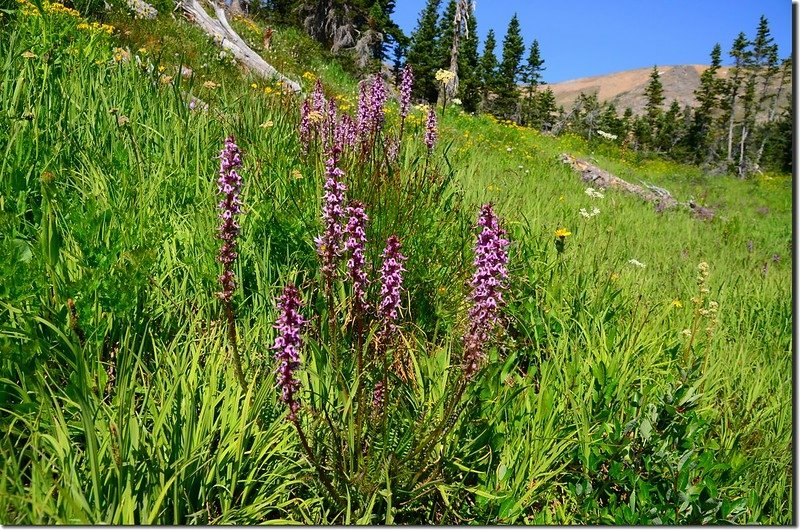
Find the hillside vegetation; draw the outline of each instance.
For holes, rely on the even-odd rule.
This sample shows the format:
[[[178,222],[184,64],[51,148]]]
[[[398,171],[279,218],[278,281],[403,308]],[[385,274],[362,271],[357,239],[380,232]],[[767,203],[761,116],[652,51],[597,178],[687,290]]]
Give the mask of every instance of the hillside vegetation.
[[[763,173],[744,180],[637,154],[603,138],[555,137],[451,105],[437,113],[437,140],[430,138],[430,108],[414,106],[404,119],[394,87],[367,137],[334,155],[324,128],[333,100],[340,114],[357,115],[360,81],[296,28],[277,27],[267,61],[305,87],[300,97],[242,71],[196,28],[167,12],[151,22],[113,11],[100,23],[58,3],[17,1],[0,21],[0,269],[0,524],[351,524],[606,524],[793,523],[791,176]],[[656,213],[653,205],[611,190],[591,190],[558,158],[562,152],[585,157],[630,182],[647,182],[716,210],[713,220],[701,222],[680,209]],[[227,137],[241,149],[241,210],[235,260],[220,264],[218,179],[232,178],[219,163]],[[337,255],[330,243],[339,192],[362,203],[368,218],[364,235],[365,302],[373,310],[359,309],[358,282],[350,277],[355,241]],[[262,26],[238,17],[233,26],[258,49]],[[475,323],[486,276],[497,307],[482,306],[491,328]],[[228,302],[218,279],[225,269],[236,279]],[[300,114],[304,101],[325,111]]]

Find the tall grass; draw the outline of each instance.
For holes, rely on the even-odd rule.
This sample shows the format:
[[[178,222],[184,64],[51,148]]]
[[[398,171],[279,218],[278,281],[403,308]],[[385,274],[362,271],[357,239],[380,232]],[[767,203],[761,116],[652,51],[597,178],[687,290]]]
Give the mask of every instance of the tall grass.
[[[449,109],[439,118],[441,141],[428,164],[422,141],[424,113],[412,113],[397,166],[345,161],[349,192],[372,208],[367,260],[378,269],[382,244],[392,232],[402,236],[408,267],[400,336],[413,380],[390,395],[396,422],[371,440],[371,460],[355,465],[361,454],[349,419],[356,409],[350,397],[367,381],[353,380],[345,393],[338,392],[333,345],[324,332],[309,334],[303,381],[306,402],[334,417],[345,442],[331,441],[323,429],[309,433],[310,442],[329,457],[338,447],[349,467],[334,481],[344,503],[331,499],[289,421],[274,385],[275,297],[289,280],[303,287],[308,317],[327,322],[313,237],[321,231],[319,211],[324,169],[321,159],[302,157],[297,137],[298,101],[220,64],[200,68],[215,49],[181,22],[157,21],[167,44],[148,41],[140,23],[109,17],[130,30],[131,58],[115,60],[117,40],[75,28],[75,17],[57,13],[17,16],[1,35],[0,118],[0,268],[0,407],[3,413],[0,453],[0,508],[5,523],[249,523],[289,521],[311,523],[674,523],[731,522],[787,523],[792,520],[790,200],[781,178],[743,182],[664,162],[635,160],[613,146],[545,136]],[[496,204],[512,241],[504,337],[479,377],[465,388],[456,419],[419,461],[403,461],[418,434],[441,422],[458,373],[475,212],[488,199]],[[234,302],[248,389],[243,396],[226,350],[224,316],[217,292],[215,183],[221,140],[233,133],[244,153],[244,203]],[[715,220],[703,223],[678,210],[659,214],[637,199],[608,190],[602,199],[590,198],[578,178],[556,159],[562,150],[589,157],[622,177],[667,187],[682,201],[690,195],[718,210]],[[285,30],[274,42],[279,64],[300,79],[307,68],[322,77],[340,103],[353,105],[355,82],[294,30]],[[708,298],[718,303],[717,324],[709,334],[692,298],[698,295],[697,265],[709,263]],[[343,281],[335,286],[336,310],[347,307],[348,288]],[[703,330],[690,347],[683,332],[698,319]],[[560,254],[553,239],[558,227],[571,231]],[[192,79],[177,74],[182,58],[197,72]],[[207,110],[189,110],[192,95],[210,104]],[[593,206],[601,213],[587,220],[577,212]]]

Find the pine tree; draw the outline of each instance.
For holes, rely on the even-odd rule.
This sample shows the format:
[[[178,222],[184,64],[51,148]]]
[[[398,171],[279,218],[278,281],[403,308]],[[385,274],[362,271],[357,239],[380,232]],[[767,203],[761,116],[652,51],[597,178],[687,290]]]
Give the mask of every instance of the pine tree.
[[[782,96],[784,88],[787,84],[787,80],[791,79],[792,63],[791,57],[784,60],[780,70],[781,74],[778,87],[770,106],[767,117],[766,123],[759,148],[755,158],[755,165],[758,166],[761,162],[763,156],[768,143],[772,141],[773,136],[780,131],[785,124],[781,123],[776,126],[776,110]],[[789,143],[789,155],[791,160],[791,141]],[[791,127],[789,136],[791,140]],[[779,148],[776,152],[780,152]],[[782,167],[786,167],[785,163]],[[789,112],[790,117],[792,112]]]
[[[768,107],[771,99],[775,98],[776,94],[771,93],[769,89],[773,79],[779,71],[778,62],[778,48],[771,36],[767,19],[762,15],[759,22],[756,37],[753,42],[752,65],[751,75],[752,81],[748,81],[748,87],[759,82],[760,88],[757,95],[753,94],[754,100],[751,104],[755,107],[745,123],[746,130],[755,131],[755,118]],[[746,155],[746,151],[752,151],[752,149],[746,149],[747,145],[743,140],[740,145],[740,158],[739,169],[740,175],[745,176],[749,168],[748,163],[757,166],[760,162],[760,154],[764,152],[760,146],[752,161]],[[769,127],[761,127],[765,132]],[[756,145],[751,140],[750,145]],[[763,145],[763,139],[759,142]]]
[[[435,102],[438,95],[438,90],[435,78],[435,72],[439,64],[436,55],[431,52],[437,49],[437,27],[438,11],[441,0],[428,0],[418,20],[417,27],[412,34],[407,59],[414,72],[413,96],[431,102]]]
[[[722,86],[717,74],[721,65],[721,47],[718,42],[711,51],[711,66],[702,72],[700,79],[700,86],[694,92],[698,105],[695,111],[688,142],[693,152],[695,162],[699,162],[704,159],[708,163],[713,155],[713,147],[714,143],[712,137],[715,133],[712,129],[714,113],[718,110],[720,102],[719,100]]]
[[[437,31],[438,39],[437,46],[434,52],[436,56],[437,64],[437,69],[449,69],[450,65],[450,56],[454,33],[453,21],[456,13],[456,0],[449,0],[446,5],[445,10],[439,18]]]
[[[627,145],[632,138],[633,129],[634,125],[634,117],[632,109],[629,107],[627,107],[624,112],[621,121],[623,133],[623,145]]]
[[[472,11],[467,22],[467,31],[461,43],[461,50],[459,56],[459,79],[460,77],[458,96],[462,102],[463,109],[468,112],[475,112],[478,108],[480,101],[480,88],[481,84],[479,66],[477,23],[474,11]]]
[[[536,128],[544,131],[548,131],[552,130],[556,119],[557,109],[555,96],[551,88],[547,87],[538,93],[535,99],[536,109],[535,117],[536,121]]]
[[[739,98],[743,89],[742,85],[744,77],[744,68],[747,63],[750,54],[749,47],[750,43],[745,34],[740,32],[733,44],[729,54],[734,60],[734,64],[729,73],[729,78],[725,85],[725,96],[723,107],[724,112],[723,117],[727,124],[727,149],[726,160],[730,162],[733,160],[733,150],[734,134],[735,114],[737,98]]]
[[[684,132],[682,111],[680,105],[677,100],[673,100],[666,113],[662,116],[660,125],[658,129],[658,135],[656,141],[656,148],[666,153],[670,153],[674,147],[682,141]]]
[[[517,113],[517,106],[519,99],[519,91],[517,87],[517,81],[521,73],[521,62],[525,49],[518,18],[515,13],[508,26],[503,43],[502,59],[498,71],[498,96],[495,108],[497,114],[505,118],[513,118]]]
[[[662,113],[662,107],[664,100],[663,88],[657,66],[654,66],[650,76],[650,80],[645,90],[645,95],[647,99],[645,110],[646,122],[650,129],[650,138],[657,138],[658,134],[658,128]]]
[[[523,118],[525,122],[538,121],[538,117],[533,116],[537,109],[535,98],[538,86],[541,82],[542,76],[541,72],[545,70],[543,66],[544,60],[541,58],[538,41],[534,40],[531,46],[527,62],[522,71],[522,80],[527,86],[527,91],[523,111]]]
[[[485,40],[483,53],[480,59],[479,70],[480,74],[482,106],[484,111],[491,109],[489,95],[497,90],[497,72],[498,62],[495,53],[496,42],[495,38],[494,31],[490,29]]]
[[[624,136],[624,132],[622,119],[619,116],[616,108],[614,104],[608,101],[603,105],[597,124],[597,129],[610,134],[616,135],[618,139]]]

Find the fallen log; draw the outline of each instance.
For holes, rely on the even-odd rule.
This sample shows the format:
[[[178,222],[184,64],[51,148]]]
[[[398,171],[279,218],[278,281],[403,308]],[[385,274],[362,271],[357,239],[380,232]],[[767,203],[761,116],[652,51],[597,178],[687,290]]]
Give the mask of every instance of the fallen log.
[[[277,79],[287,88],[294,92],[300,92],[301,88],[299,84],[281,74],[271,65],[264,60],[260,55],[250,48],[229,24],[223,8],[211,0],[205,0],[214,10],[216,18],[212,18],[205,10],[198,0],[181,0],[177,3],[187,18],[202,29],[224,48],[231,52],[238,61],[258,75],[266,79]]]
[[[715,213],[712,209],[700,206],[692,200],[682,203],[675,199],[668,190],[643,182],[641,186],[626,181],[602,169],[586,160],[577,158],[567,153],[562,153],[559,158],[562,163],[570,165],[572,169],[580,174],[582,180],[600,188],[616,188],[637,196],[646,201],[654,204],[657,212],[662,212],[667,209],[678,207],[688,208],[696,218],[706,220],[712,219]]]

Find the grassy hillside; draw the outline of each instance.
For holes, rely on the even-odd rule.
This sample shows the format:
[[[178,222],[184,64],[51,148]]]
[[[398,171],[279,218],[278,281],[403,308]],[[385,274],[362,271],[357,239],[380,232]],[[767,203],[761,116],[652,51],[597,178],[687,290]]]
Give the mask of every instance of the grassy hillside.
[[[424,144],[426,109],[414,108],[406,120],[396,161],[384,146],[398,140],[400,118],[393,94],[373,149],[341,155],[347,198],[361,200],[370,218],[366,232],[370,303],[378,307],[383,249],[389,235],[398,235],[406,260],[397,332],[380,340],[379,311],[359,316],[343,260],[340,277],[327,288],[317,253],[327,158],[317,140],[304,152],[299,133],[302,99],[242,72],[196,29],[166,13],[152,23],[114,12],[100,26],[53,2],[37,7],[24,1],[3,18],[0,88],[0,278],[0,523],[12,524],[410,523],[414,524],[791,523],[792,513],[791,177],[765,174],[744,181],[658,160],[643,160],[609,142],[588,143],[576,137],[555,138],[450,107],[438,116],[438,142],[430,153]],[[479,209],[490,200],[511,243],[502,324],[494,331],[485,367],[467,380],[462,365]],[[243,199],[233,309],[247,390],[236,379],[224,304],[219,299],[217,181],[223,140],[232,134],[242,150]],[[268,60],[311,92],[317,78],[342,113],[356,113],[359,82],[294,28],[278,28]],[[557,156],[563,152],[588,157],[624,179],[653,183],[717,209],[713,221],[700,221],[679,210],[656,213],[650,204],[610,190],[595,196]],[[299,288],[306,325],[301,359],[298,422],[291,422],[276,385],[274,350],[279,295],[290,281]],[[233,25],[257,47],[260,30],[256,23],[241,18]],[[385,386],[383,405],[370,407],[379,382]]]

